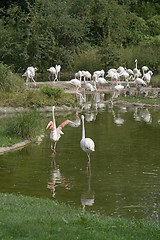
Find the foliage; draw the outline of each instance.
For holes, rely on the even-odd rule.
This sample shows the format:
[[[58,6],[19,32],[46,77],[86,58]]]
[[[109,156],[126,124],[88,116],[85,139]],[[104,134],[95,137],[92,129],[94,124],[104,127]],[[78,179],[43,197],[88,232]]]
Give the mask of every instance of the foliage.
[[[6,65],[2,65],[4,64],[0,63],[0,88],[2,91],[6,91],[6,92],[10,91],[14,91],[19,90],[19,89],[24,87],[24,83],[22,79],[23,78],[21,78],[17,75],[13,73],[12,72],[8,66]]]
[[[30,111],[17,114],[17,116],[13,117],[11,122],[10,120],[6,121],[5,126],[5,131],[4,131],[7,136],[14,137],[19,137],[23,139],[31,139],[41,133],[42,128],[42,120],[40,114],[36,111],[30,110]]]
[[[79,239],[89,239],[98,240],[102,239],[119,240],[125,239],[126,240],[134,239],[149,240],[158,240],[160,236],[160,227],[154,223],[140,220],[131,220],[120,218],[105,217],[97,214],[91,214],[77,210],[63,204],[60,204],[52,200],[33,198],[21,195],[17,196],[9,194],[0,194],[1,202],[1,210],[0,221],[4,223],[1,226],[1,231],[0,235],[2,239],[30,239],[39,240],[46,239],[44,240],[54,239],[58,240]]]
[[[85,1],[75,0],[71,1],[57,0],[40,0],[34,1],[30,0],[16,1],[9,0],[1,5],[0,13],[1,17],[0,26],[0,60],[6,64],[14,67],[16,71],[21,72],[31,65],[38,67],[40,72],[46,72],[46,69],[59,63],[65,69],[74,62],[78,60],[77,65],[80,64],[77,55],[87,55],[94,50],[96,54],[98,47],[103,52],[109,52],[107,63],[103,62],[104,58],[104,53],[100,58],[101,64],[108,66],[117,61],[113,55],[115,48],[126,48],[139,45],[145,41],[160,34],[159,30],[160,22],[160,4],[158,0],[146,1],[136,0],[103,0],[99,1],[89,0]],[[113,47],[113,52],[109,47],[108,51],[104,45],[106,41],[111,42]],[[90,70],[90,65],[84,67]],[[83,46],[89,46],[85,50]],[[86,63],[89,64],[89,59]]]
[[[100,56],[97,49],[90,49],[88,50],[79,52],[74,54],[73,60],[70,64],[70,66],[72,69],[72,71],[77,72],[80,70],[87,70],[92,73],[96,70],[100,69],[101,71],[102,66]]]
[[[56,99],[60,98],[64,95],[65,95],[64,91],[60,88],[52,88],[51,86],[45,85],[42,87],[41,87],[40,91],[44,94],[48,96],[49,98],[52,97]]]
[[[135,67],[135,63],[134,60],[137,59],[138,59],[138,67],[139,69],[143,67],[141,66],[147,65],[151,71],[152,70],[154,73],[155,74],[159,74],[160,72],[160,67],[159,69],[160,63],[160,56],[158,50],[160,47],[160,37],[155,37],[136,46],[129,47],[125,48],[121,48],[118,50],[119,60],[117,63],[117,66],[122,65],[132,69]]]
[[[13,92],[5,93],[1,92],[0,97],[0,106],[4,106],[21,107],[28,107],[32,108],[36,107],[49,106],[63,104],[74,105],[74,97],[70,94],[65,93],[62,89],[58,88],[52,89],[52,88],[48,86],[45,86],[40,89],[35,90],[33,89],[26,89],[22,92]]]

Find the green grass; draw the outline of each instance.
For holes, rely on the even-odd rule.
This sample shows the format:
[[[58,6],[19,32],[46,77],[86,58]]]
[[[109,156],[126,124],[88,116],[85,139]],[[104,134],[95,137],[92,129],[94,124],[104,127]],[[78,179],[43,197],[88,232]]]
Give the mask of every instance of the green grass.
[[[9,147],[13,145],[22,141],[22,139],[17,137],[3,136],[1,135],[0,140],[0,147]],[[0,133],[1,134],[1,130]]]
[[[52,87],[44,85],[42,88],[36,90],[32,89],[29,90],[27,89],[20,90],[16,92],[0,92],[0,105],[1,107],[5,106],[16,107],[31,107],[29,108],[57,105],[67,104],[68,105],[74,105],[74,97],[70,94],[65,93],[63,89],[57,88],[53,89]]]
[[[81,210],[77,210],[63,204],[59,204],[52,200],[47,200],[22,196],[18,196],[7,194],[0,194],[1,203],[0,206],[0,239],[7,240],[13,239],[18,240],[28,239],[33,240],[47,240],[51,239],[58,240],[85,240],[89,239],[96,240],[132,240],[130,239],[139,240],[160,240],[160,227],[153,223],[140,220],[131,220],[101,216],[96,214],[92,215]]]
[[[152,87],[160,87],[160,75],[156,75],[156,76],[153,75],[151,79],[151,83]]]
[[[156,105],[160,105],[160,97],[156,98],[152,98],[148,97],[143,98],[142,96],[136,96],[132,95],[134,96],[130,95],[132,96],[128,96],[124,97],[126,96],[121,96],[116,99],[113,100],[116,101],[123,101],[131,103],[140,103],[145,104]]]
[[[29,110],[31,111],[25,111],[21,113],[19,113],[12,117],[12,119],[8,118],[2,123],[1,122],[0,131],[0,137],[1,135],[0,142],[0,147],[4,147],[9,146],[27,139],[30,140],[35,140],[35,138],[43,133],[42,120],[40,113],[34,110]]]

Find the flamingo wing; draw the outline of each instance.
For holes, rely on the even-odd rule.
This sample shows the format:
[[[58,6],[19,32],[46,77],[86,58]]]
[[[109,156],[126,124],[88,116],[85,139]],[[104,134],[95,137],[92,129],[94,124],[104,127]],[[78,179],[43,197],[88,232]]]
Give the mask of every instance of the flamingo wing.
[[[58,128],[60,127],[61,129],[67,125],[69,124],[70,126],[74,127],[78,127],[79,125],[69,120],[68,120],[64,121],[64,122],[60,124]]]

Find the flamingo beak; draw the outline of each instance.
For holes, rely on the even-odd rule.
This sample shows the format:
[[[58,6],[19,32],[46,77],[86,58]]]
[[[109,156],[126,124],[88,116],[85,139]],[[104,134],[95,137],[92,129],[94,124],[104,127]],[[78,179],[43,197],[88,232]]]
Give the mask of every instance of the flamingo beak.
[[[47,130],[50,126],[51,128],[51,126],[50,122],[49,122],[46,128]]]

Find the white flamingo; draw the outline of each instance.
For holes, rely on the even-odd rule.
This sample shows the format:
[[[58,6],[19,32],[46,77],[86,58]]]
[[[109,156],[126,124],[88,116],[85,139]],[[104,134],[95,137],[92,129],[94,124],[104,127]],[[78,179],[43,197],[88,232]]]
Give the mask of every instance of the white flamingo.
[[[152,71],[148,71],[148,72],[144,74],[142,78],[147,84],[148,86],[151,80],[151,76],[153,75],[153,72]]]
[[[54,79],[58,81],[58,75],[59,77],[59,81],[60,79],[60,75],[61,65],[57,65],[55,66],[56,72],[56,79]]]
[[[56,77],[57,72],[55,68],[56,67],[51,67],[48,69],[46,70],[50,72],[50,73],[49,77],[48,77],[50,81],[50,77],[52,77],[52,82],[54,80],[55,81],[57,77],[57,75]],[[55,75],[55,79],[54,77]]]
[[[84,119],[84,115],[81,115],[82,125],[82,138],[80,142],[80,145],[83,151],[87,153],[88,159],[88,167],[90,164],[90,153],[94,151],[95,151],[95,145],[94,141],[90,138],[86,138],[85,135]]]
[[[73,122],[69,120],[67,120],[65,121],[56,128],[55,116],[54,114],[55,106],[52,106],[52,111],[53,121],[50,121],[47,126],[46,129],[50,128],[51,130],[50,136],[51,144],[51,149],[55,155],[56,151],[55,150],[57,142],[58,142],[62,134],[65,134],[62,132],[62,128],[67,125],[69,124],[69,125],[73,127],[77,127],[77,125]],[[54,149],[53,146],[53,142],[55,143],[54,145]]]
[[[143,66],[142,69],[143,75],[150,69],[146,66]]]
[[[113,96],[112,94],[112,99],[115,98],[119,97],[120,96],[120,92],[124,89],[124,86],[120,84],[118,84],[114,87]]]
[[[93,75],[97,75],[97,77],[103,77],[104,79],[105,71],[103,69],[99,71],[95,71],[93,74]]]
[[[146,82],[141,78],[137,77],[134,82],[136,85],[136,86],[139,85],[145,85],[146,87]]]
[[[91,73],[88,71],[82,71],[84,79],[84,83],[89,80],[91,80]]]
[[[35,75],[35,73],[38,69],[35,67],[31,67],[33,66],[29,67],[28,67],[26,71],[22,76],[28,77],[26,79],[26,85],[28,85],[28,83],[30,80],[34,82],[34,83],[36,87],[36,83],[34,79]]]

